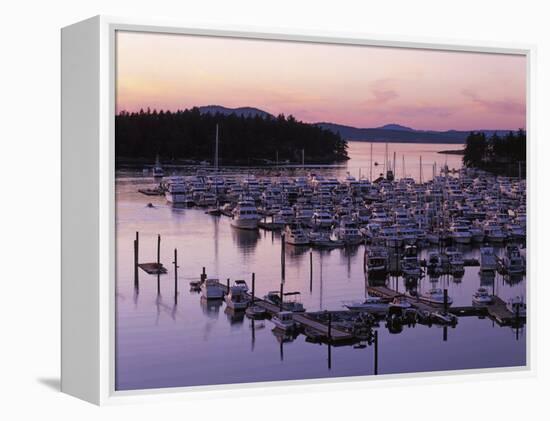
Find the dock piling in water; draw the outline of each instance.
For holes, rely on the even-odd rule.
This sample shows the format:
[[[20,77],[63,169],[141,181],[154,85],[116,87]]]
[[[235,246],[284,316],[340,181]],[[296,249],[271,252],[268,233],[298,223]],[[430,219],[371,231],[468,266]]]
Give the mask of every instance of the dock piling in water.
[[[284,231],[281,235],[281,275],[283,282],[285,278],[285,246],[286,248],[285,240],[285,235]]]
[[[310,250],[310,285],[310,293],[312,290],[313,272],[313,260],[312,251]]]
[[[374,332],[374,374],[377,375],[378,375],[378,332],[376,329]]]
[[[177,249],[174,249],[174,263],[173,261],[174,267],[174,297],[175,303],[177,303],[178,287],[178,270],[177,253]]]
[[[139,286],[139,276],[138,272],[139,266],[139,232],[136,232],[136,237],[134,241],[134,286],[137,287]]]
[[[251,305],[255,304],[254,303],[255,295],[255,273],[252,273],[252,288]]]
[[[284,297],[283,298],[284,290],[284,284],[285,283],[281,282],[280,287],[280,311],[283,311],[283,307]]]

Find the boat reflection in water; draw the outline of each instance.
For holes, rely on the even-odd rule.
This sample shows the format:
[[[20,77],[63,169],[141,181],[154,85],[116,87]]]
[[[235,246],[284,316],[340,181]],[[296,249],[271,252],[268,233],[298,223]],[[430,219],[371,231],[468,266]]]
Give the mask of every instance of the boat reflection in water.
[[[244,252],[252,252],[256,247],[261,237],[258,230],[247,230],[235,228],[232,227],[231,232],[231,237],[234,243],[238,248]]]
[[[245,311],[243,310],[236,310],[230,307],[226,306],[224,312],[227,317],[227,319],[233,327],[234,325],[238,326],[242,325],[245,317]]]
[[[217,319],[219,315],[220,309],[223,303],[222,299],[213,300],[209,300],[202,296],[200,300],[200,305],[204,315],[208,316],[208,317],[213,319]]]

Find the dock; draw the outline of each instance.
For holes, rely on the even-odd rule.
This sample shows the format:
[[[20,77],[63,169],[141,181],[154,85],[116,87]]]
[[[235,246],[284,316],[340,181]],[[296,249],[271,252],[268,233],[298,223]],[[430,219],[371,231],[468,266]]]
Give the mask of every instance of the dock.
[[[145,271],[147,274],[154,275],[161,274],[165,274],[167,273],[167,269],[160,263],[140,263],[142,264],[138,264],[138,267]]]
[[[502,326],[509,325],[521,318],[516,315],[507,309],[506,304],[501,298],[493,295],[493,304],[473,306],[448,307],[447,312],[458,317],[479,316],[487,316]],[[367,289],[370,295],[380,297],[385,299],[392,300],[396,297],[404,297],[410,302],[411,306],[423,312],[434,313],[442,310],[442,306],[434,305],[420,300],[416,298],[396,291],[384,286],[373,287],[369,286]]]
[[[293,320],[305,329],[307,329],[314,332],[327,341],[333,343],[349,343],[355,341],[355,337],[354,335],[335,326],[329,326],[328,324],[315,319],[307,312],[301,313],[295,312],[293,315]],[[258,306],[266,310],[269,315],[272,316],[276,315],[280,310],[279,306],[257,297],[254,297],[254,305]],[[228,290],[227,285],[220,282],[218,282],[219,287],[227,294]],[[245,296],[247,299],[252,300],[252,295],[246,292]]]

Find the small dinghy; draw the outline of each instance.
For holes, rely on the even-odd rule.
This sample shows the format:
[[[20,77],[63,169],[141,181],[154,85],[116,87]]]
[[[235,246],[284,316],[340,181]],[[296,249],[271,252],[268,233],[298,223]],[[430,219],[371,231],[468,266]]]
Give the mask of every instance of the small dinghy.
[[[454,314],[439,312],[440,311],[432,313],[432,319],[437,323],[448,325],[452,325],[456,323],[457,322],[457,318]]]
[[[246,315],[250,318],[258,319],[263,318],[265,317],[267,313],[265,309],[262,307],[255,305],[250,305],[246,310]]]
[[[472,300],[474,304],[483,305],[491,304],[493,302],[493,298],[488,292],[486,288],[480,287],[473,295]]]

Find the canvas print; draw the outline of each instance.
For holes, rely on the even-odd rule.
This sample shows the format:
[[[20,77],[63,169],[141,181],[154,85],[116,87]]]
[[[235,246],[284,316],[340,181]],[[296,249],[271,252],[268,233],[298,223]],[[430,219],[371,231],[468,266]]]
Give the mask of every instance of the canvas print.
[[[119,31],[116,35],[116,103],[115,128],[116,170],[116,330],[115,389],[128,390],[445,371],[526,366],[527,335],[526,82],[527,57],[520,55],[139,32]]]

